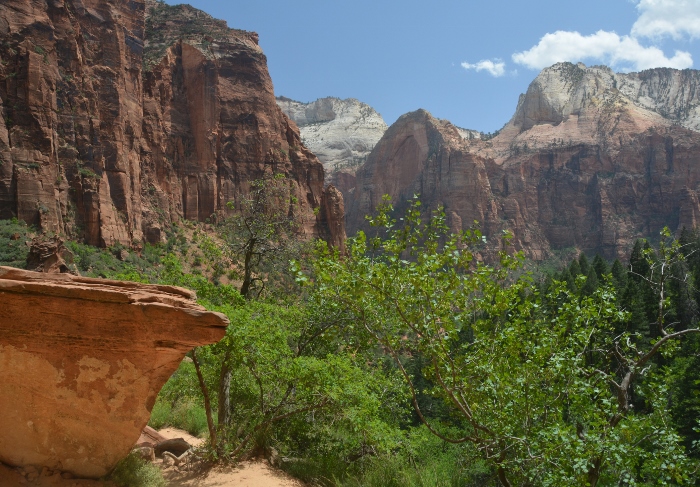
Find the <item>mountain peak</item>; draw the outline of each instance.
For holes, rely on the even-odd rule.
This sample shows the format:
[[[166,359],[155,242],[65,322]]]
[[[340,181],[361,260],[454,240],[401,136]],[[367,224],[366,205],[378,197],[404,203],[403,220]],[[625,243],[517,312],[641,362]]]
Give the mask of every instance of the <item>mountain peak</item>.
[[[700,72],[693,70],[679,70],[667,68],[658,68],[636,73],[616,73],[606,66],[586,67],[583,63],[574,64],[566,62],[556,64],[543,70],[530,85],[525,95],[521,97],[515,114],[510,123],[522,133],[540,124],[558,125],[573,115],[580,115],[588,109],[604,110],[616,102],[629,105],[629,110],[641,109],[662,116],[654,123],[663,124],[660,118],[666,119],[666,124],[678,124],[694,130],[700,130]]]

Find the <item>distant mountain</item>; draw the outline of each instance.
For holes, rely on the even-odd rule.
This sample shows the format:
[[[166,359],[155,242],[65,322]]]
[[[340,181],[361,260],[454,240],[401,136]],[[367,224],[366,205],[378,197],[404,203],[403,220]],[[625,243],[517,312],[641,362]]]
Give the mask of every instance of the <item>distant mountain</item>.
[[[354,186],[354,175],[357,168],[364,163],[369,154],[388,128],[382,117],[370,106],[355,99],[322,98],[310,103],[303,103],[284,97],[277,97],[277,103],[285,114],[298,125],[304,145],[310,149],[324,165],[327,179],[335,184],[343,192]]]
[[[635,238],[654,235],[665,225],[673,230],[700,225],[700,70],[651,69],[640,73],[616,74],[608,68],[560,63],[542,71],[519,101],[514,117],[495,137],[489,140],[467,137],[449,122],[438,120],[423,110],[404,115],[389,129],[357,173],[357,184],[345,203],[349,235],[365,226],[364,215],[371,212],[386,192],[399,204],[417,193],[428,207],[444,205],[453,230],[461,230],[477,220],[495,248],[502,230],[514,231],[514,245],[533,258],[544,258],[554,250],[571,247],[612,257],[624,255]]]

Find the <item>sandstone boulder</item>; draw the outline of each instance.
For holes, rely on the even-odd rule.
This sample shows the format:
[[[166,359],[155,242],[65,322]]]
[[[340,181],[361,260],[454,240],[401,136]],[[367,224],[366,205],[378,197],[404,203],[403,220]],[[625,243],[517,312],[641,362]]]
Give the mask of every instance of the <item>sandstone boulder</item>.
[[[45,274],[0,267],[0,432],[0,462],[12,466],[29,466],[67,472],[79,477],[98,478],[109,472],[121,458],[128,454],[146,425],[157,394],[191,348],[215,342],[223,337],[228,321],[224,315],[209,312],[195,303],[195,293],[180,288],[85,278],[64,274]]]

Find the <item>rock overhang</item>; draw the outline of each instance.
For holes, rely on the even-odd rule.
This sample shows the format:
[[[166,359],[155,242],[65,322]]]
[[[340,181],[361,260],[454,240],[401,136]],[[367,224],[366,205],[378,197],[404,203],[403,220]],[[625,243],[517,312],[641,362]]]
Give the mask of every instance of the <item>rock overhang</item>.
[[[108,473],[136,442],[149,417],[158,392],[191,348],[216,342],[224,336],[228,320],[224,315],[207,311],[196,303],[194,293],[182,288],[86,278],[63,274],[51,275],[0,267],[0,431],[0,462],[15,466],[30,465],[69,472],[79,477],[98,478]]]

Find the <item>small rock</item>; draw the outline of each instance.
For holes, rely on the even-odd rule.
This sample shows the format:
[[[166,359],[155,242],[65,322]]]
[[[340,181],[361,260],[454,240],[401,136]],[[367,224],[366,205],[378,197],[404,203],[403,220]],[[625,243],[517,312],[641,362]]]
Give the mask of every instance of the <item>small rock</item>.
[[[162,462],[164,466],[168,467],[173,466],[177,464],[177,459],[172,453],[168,452],[164,452]]]
[[[125,261],[129,258],[129,254],[130,255],[128,251],[124,249],[123,249],[119,252],[118,257],[118,259],[121,261]]]
[[[10,236],[10,240],[11,240],[15,241],[20,239],[21,237],[22,236],[18,233],[15,233]]]
[[[31,472],[26,475],[26,479],[30,482],[32,482],[39,478],[39,473],[37,472]]]
[[[138,447],[131,450],[141,458],[147,461],[155,462],[155,452],[153,448],[144,446],[145,447]]]
[[[173,454],[176,458],[180,456],[191,448],[191,445],[182,438],[176,438],[172,439],[169,439],[162,441],[155,445],[155,454],[158,458],[165,452],[169,452]]]

